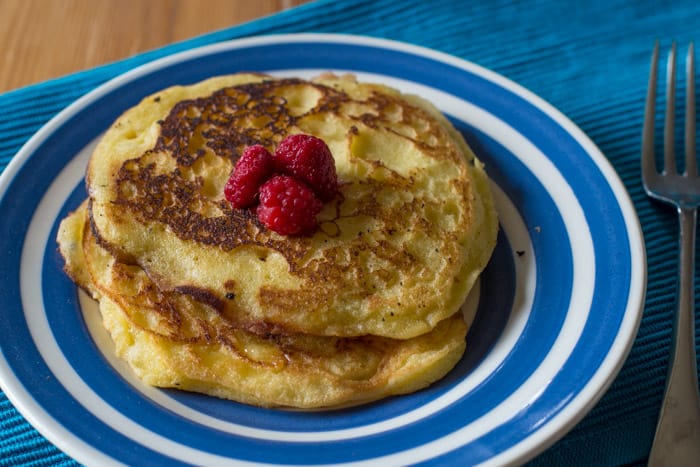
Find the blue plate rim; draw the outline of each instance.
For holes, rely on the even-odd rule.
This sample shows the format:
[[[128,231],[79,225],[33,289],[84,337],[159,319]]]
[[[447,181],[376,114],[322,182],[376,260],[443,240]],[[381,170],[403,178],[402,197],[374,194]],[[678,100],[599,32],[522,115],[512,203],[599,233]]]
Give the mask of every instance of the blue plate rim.
[[[328,34],[292,34],[263,36],[220,43],[180,53],[151,62],[117,77],[81,98],[56,116],[29,140],[7,167],[0,177],[0,201],[3,197],[11,181],[27,159],[61,121],[107,93],[117,89],[124,84],[150,70],[176,63],[186,57],[202,56],[233,47],[291,42],[310,42],[330,44],[355,44],[404,52],[449,64],[488,79],[531,103],[556,122],[584,148],[607,181],[621,207],[627,228],[629,247],[638,264],[645,264],[645,256],[641,230],[631,201],[619,177],[609,162],[588,137],[571,121],[552,106],[534,94],[500,75],[474,64],[446,54],[417,46],[389,40],[355,36]],[[574,425],[597,401],[611,383],[614,375],[618,372],[631,346],[640,322],[646,279],[646,268],[632,269],[631,290],[628,310],[636,308],[636,312],[625,313],[620,327],[621,331],[611,346],[599,370],[593,375],[583,391],[586,397],[577,397],[553,418],[547,421],[534,437],[528,439],[493,458],[492,461],[520,459],[531,456],[544,449]],[[18,382],[7,377],[9,371],[3,354],[2,364],[3,387],[11,400],[29,420],[57,445],[68,452],[74,452],[73,443],[65,443],[66,433],[60,434],[60,427],[51,426],[51,420],[44,420],[37,415],[37,408],[32,406],[31,393]],[[24,391],[29,398],[17,397]]]

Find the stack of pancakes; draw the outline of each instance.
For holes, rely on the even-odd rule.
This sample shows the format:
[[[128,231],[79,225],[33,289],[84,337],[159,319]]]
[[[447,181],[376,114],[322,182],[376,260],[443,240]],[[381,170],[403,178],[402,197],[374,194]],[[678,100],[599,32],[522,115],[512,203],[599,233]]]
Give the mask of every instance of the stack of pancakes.
[[[467,326],[459,309],[490,257],[496,241],[497,219],[483,167],[448,120],[427,101],[380,85],[357,82],[353,77],[322,76],[311,81],[275,78],[258,74],[239,74],[214,78],[194,85],[169,88],[149,97],[122,115],[106,133],[90,158],[86,179],[88,199],[62,222],[57,239],[70,277],[96,300],[119,357],[125,359],[146,384],[194,391],[261,406],[324,407],[360,403],[418,390],[443,377],[462,358]],[[259,143],[271,150],[285,137],[298,132],[323,138],[334,156],[340,192],[318,215],[319,229],[311,236],[282,236],[265,228],[250,209],[235,209],[223,198],[223,189],[235,162],[246,147]]]

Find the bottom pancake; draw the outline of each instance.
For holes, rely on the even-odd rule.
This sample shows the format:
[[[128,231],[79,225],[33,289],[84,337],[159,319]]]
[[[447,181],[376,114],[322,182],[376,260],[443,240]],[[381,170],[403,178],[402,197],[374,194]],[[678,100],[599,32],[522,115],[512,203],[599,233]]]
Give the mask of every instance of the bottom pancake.
[[[65,257],[67,273],[97,300],[104,325],[114,342],[116,355],[125,360],[142,381],[153,386],[186,390],[260,406],[282,406],[302,408],[314,408],[352,405],[419,390],[444,377],[464,354],[467,326],[460,312],[438,324],[432,331],[410,339],[402,340],[373,336],[351,337],[334,337],[299,334],[259,334],[230,322],[209,305],[195,301],[191,295],[160,291],[140,267],[121,263],[97,244],[87,224],[86,209],[83,205],[61,223],[58,238],[61,254]]]

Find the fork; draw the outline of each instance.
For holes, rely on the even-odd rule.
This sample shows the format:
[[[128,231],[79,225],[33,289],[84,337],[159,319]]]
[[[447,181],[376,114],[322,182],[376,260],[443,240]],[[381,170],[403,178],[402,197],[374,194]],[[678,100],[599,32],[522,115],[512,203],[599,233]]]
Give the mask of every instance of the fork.
[[[700,204],[700,180],[696,157],[695,128],[694,47],[690,43],[686,60],[685,155],[685,173],[679,173],[674,153],[675,76],[676,60],[676,43],[670,49],[667,66],[665,123],[664,128],[664,168],[662,172],[657,172],[654,154],[654,122],[659,44],[657,40],[653,50],[645,112],[642,151],[642,178],[646,193],[651,197],[674,205],[678,212],[680,228],[679,239],[680,250],[679,259],[678,291],[668,372],[663,402],[649,459],[649,466],[700,466],[700,399],[698,387],[694,324],[694,263],[695,251],[696,209]]]

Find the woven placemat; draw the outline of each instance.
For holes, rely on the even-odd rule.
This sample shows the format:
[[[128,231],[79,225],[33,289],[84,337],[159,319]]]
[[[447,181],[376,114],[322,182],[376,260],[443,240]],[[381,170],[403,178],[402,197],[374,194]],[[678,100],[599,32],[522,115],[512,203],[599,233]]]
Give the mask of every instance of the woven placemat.
[[[273,16],[164,47],[128,59],[0,95],[0,171],[35,131],[71,102],[107,80],[148,61],[194,47],[237,38],[274,33],[321,32],[356,34],[393,39],[439,50],[476,63],[512,79],[547,100],[574,121],[595,142],[616,169],[636,206],[644,234],[648,258],[648,291],[644,316],[638,337],[626,363],[612,387],[590,413],[561,440],[531,463],[535,465],[619,465],[644,461],[650,447],[664,383],[675,283],[677,226],[674,211],[646,199],[639,178],[639,162],[641,125],[651,49],[657,37],[665,47],[675,38],[682,46],[700,33],[700,1],[678,0],[660,6],[655,2],[550,0],[477,2],[405,0],[318,1]],[[41,436],[11,405],[4,394],[0,394],[0,465],[73,465],[73,461]]]

